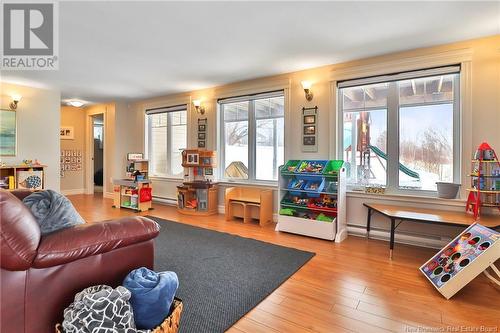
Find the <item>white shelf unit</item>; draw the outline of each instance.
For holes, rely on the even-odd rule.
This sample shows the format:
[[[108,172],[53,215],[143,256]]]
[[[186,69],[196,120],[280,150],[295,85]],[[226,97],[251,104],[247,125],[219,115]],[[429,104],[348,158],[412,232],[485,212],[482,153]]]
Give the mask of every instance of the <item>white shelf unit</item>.
[[[294,216],[283,215],[279,214],[276,230],[287,232],[339,242],[343,241],[347,236],[346,213],[346,171],[343,162],[335,176],[324,174],[314,174],[289,172],[285,169],[288,163],[280,168],[279,183],[279,190],[280,208],[292,208],[299,212],[316,215],[322,212],[334,217],[333,221],[329,222]],[[291,205],[283,203],[283,199],[292,191],[300,197],[307,198],[307,194],[315,194],[321,197],[327,196],[337,199],[337,207],[336,212],[325,210],[321,208],[310,208],[306,206]],[[312,180],[316,177],[321,181],[336,182],[336,191],[329,191],[325,189],[318,191],[313,191],[304,189],[296,190],[288,188],[289,182],[294,179],[298,179],[297,176],[301,178],[305,176]],[[314,162],[309,159],[308,162]],[[304,162],[300,160],[299,164]]]

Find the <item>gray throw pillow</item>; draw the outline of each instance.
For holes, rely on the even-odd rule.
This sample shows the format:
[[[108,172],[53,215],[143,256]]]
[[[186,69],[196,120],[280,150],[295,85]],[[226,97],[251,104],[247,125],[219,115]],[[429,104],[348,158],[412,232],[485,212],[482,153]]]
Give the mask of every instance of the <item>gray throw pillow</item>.
[[[70,201],[64,195],[52,190],[45,190],[47,191],[34,192],[23,199],[23,202],[30,210],[39,224],[42,235],[47,234],[62,229],[85,223],[82,217],[78,213]]]

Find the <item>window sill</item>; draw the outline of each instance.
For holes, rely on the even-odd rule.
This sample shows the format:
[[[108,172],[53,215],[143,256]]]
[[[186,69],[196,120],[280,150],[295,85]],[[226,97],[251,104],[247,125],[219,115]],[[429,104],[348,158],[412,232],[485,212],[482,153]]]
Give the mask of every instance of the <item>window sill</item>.
[[[461,199],[446,199],[435,197],[404,194],[374,194],[357,191],[348,190],[346,193],[347,197],[358,198],[381,200],[391,201],[398,202],[412,202],[422,204],[428,204],[450,206],[457,206],[464,207],[467,200]]]
[[[183,178],[170,177],[166,176],[149,176],[150,179],[153,180],[167,181],[172,182],[183,182]]]
[[[263,181],[262,182],[256,181],[251,182],[239,181],[218,180],[217,183],[224,186],[241,186],[256,187],[260,187],[276,189],[278,188],[278,182],[276,181],[267,182]]]

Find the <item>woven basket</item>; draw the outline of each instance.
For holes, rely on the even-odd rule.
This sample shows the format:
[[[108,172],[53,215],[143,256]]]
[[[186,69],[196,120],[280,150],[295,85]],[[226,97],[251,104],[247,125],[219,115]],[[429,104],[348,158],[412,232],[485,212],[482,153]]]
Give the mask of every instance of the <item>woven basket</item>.
[[[172,305],[172,310],[171,314],[167,317],[165,319],[159,326],[152,330],[152,333],[177,333],[179,328],[180,321],[181,315],[183,308],[183,304],[181,299],[175,298]],[[55,333],[64,333],[61,324],[56,324]]]

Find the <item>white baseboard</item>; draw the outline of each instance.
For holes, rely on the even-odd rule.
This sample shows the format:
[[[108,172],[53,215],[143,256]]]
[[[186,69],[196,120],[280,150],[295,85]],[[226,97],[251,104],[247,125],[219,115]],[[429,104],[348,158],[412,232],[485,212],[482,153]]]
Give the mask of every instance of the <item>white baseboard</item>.
[[[75,189],[61,190],[61,193],[66,196],[69,195],[85,194],[85,189],[83,188],[81,189]]]
[[[443,239],[436,235],[431,235],[425,236],[416,234],[400,233],[396,231],[395,236],[395,242],[398,243],[417,246],[430,248],[434,248],[439,249],[443,247],[451,241],[451,239]],[[386,230],[374,229],[370,229],[370,239],[376,239],[380,240],[389,241],[390,239],[390,232]],[[349,235],[362,237],[366,237],[366,227],[357,225],[348,225],[347,228]]]
[[[153,196],[153,202],[155,203],[167,205],[172,206],[177,206],[177,202],[176,199],[170,198],[159,197]]]
[[[103,192],[103,196],[104,198],[108,198],[113,199],[114,197],[114,196],[113,192]]]

